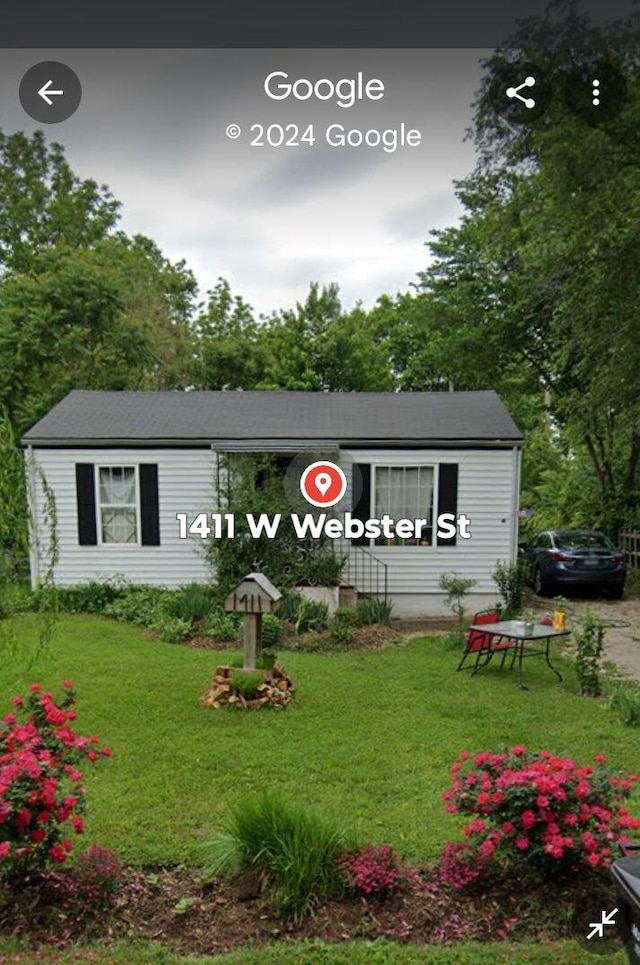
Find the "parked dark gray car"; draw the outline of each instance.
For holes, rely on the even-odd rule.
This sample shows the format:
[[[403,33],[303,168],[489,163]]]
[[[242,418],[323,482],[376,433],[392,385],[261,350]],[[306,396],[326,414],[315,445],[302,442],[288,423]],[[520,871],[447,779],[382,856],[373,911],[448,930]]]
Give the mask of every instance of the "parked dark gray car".
[[[560,593],[573,587],[589,587],[606,592],[614,598],[620,598],[623,594],[627,568],[624,555],[605,534],[596,531],[578,530],[550,530],[538,533],[529,543],[519,543],[519,556],[531,566],[530,578],[536,593],[540,595]]]

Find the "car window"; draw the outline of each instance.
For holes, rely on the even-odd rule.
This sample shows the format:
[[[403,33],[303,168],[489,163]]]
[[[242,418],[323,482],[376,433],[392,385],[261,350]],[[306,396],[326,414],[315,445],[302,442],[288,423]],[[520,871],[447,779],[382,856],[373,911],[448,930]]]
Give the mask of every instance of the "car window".
[[[534,543],[534,547],[545,549],[550,547],[551,543],[549,535],[546,533],[539,534]]]
[[[595,532],[569,532],[556,533],[555,541],[558,548],[566,550],[577,549],[614,549],[613,545],[609,539],[604,534]]]

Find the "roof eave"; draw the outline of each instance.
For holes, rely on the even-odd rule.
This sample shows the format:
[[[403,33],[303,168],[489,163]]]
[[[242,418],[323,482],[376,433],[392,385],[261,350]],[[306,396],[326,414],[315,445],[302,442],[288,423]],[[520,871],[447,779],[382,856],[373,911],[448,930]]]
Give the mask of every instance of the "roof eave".
[[[337,440],[320,438],[301,441],[285,439],[277,440],[239,440],[200,438],[93,438],[59,438],[53,439],[26,435],[21,438],[22,447],[43,448],[116,448],[120,447],[135,448],[211,448],[226,451],[297,451],[301,449],[380,448],[394,449],[403,448],[428,448],[432,447],[465,448],[483,447],[502,448],[520,447],[523,443],[523,437],[441,438],[357,438]]]

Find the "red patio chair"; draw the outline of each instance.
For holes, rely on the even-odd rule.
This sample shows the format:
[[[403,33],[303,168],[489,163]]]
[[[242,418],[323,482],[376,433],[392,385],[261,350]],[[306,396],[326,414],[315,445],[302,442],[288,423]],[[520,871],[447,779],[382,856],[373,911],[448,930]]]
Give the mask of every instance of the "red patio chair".
[[[481,666],[486,666],[496,653],[502,653],[501,667],[503,666],[508,651],[516,645],[514,640],[496,638],[479,630],[469,629],[462,657],[456,670],[461,670],[468,656],[475,653],[476,657],[472,672],[472,676]],[[476,613],[473,619],[473,624],[478,625],[496,623],[500,621],[501,614],[499,610],[493,609]]]

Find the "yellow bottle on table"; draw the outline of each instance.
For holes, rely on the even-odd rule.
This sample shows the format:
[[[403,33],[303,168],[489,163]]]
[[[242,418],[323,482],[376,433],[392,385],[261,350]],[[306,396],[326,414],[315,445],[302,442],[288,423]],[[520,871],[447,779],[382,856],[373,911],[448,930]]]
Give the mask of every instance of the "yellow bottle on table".
[[[566,628],[566,611],[561,609],[555,609],[553,617],[553,625],[554,629],[558,632],[564,632]]]

